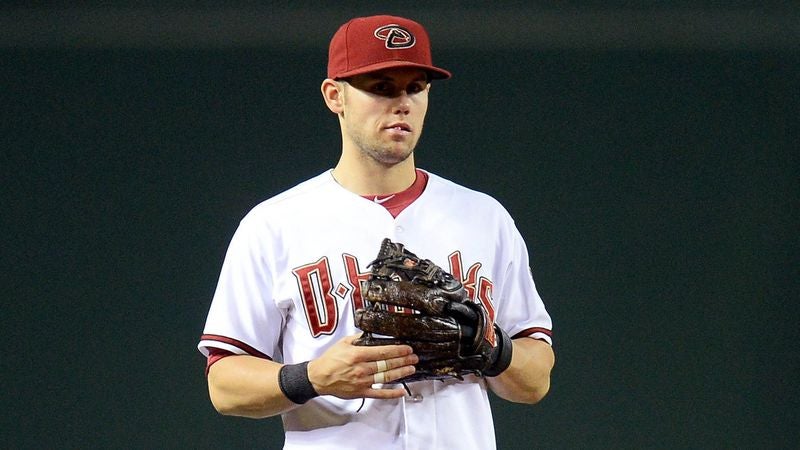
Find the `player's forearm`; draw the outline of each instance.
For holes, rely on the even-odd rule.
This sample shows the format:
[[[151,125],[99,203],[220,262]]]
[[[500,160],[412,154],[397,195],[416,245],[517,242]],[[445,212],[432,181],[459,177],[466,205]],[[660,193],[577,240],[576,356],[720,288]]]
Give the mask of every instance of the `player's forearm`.
[[[255,418],[262,418],[277,415],[298,406],[287,398],[282,392],[278,383],[278,375],[281,365],[265,359],[244,355],[237,355],[224,358],[213,364],[209,370],[208,379],[209,392],[213,406],[222,414]]]
[[[520,338],[512,340],[514,347],[511,364],[505,371],[496,377],[487,378],[489,385],[495,394],[507,400],[520,403],[537,403],[548,393],[550,385],[550,374],[553,367],[555,358],[551,346],[545,342],[530,338]]]

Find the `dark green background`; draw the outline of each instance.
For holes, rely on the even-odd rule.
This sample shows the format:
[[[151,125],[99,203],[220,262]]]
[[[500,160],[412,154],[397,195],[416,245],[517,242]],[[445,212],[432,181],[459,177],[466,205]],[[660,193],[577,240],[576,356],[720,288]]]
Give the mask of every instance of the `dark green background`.
[[[481,49],[447,48],[434,54],[437,62],[455,73],[453,80],[434,84],[425,134],[418,149],[419,166],[497,197],[511,212],[530,247],[535,278],[554,321],[557,361],[550,395],[538,406],[516,405],[493,399],[499,448],[793,448],[800,442],[798,325],[798,129],[800,53],[790,49],[721,50]],[[279,448],[283,435],[278,417],[260,421],[219,416],[207,400],[201,355],[195,350],[227,243],[243,213],[258,202],[333,165],[339,153],[338,125],[318,95],[326,58],[324,41],[319,47],[280,51],[260,47],[216,49],[6,48],[0,51],[3,303],[2,413],[0,445],[10,448]]]

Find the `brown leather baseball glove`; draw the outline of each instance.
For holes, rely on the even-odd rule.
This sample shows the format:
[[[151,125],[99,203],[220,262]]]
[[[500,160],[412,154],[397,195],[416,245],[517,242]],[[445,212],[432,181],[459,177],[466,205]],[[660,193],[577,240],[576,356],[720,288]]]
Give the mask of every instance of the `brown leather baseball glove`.
[[[374,346],[392,344],[406,344],[411,346],[419,358],[415,374],[397,381],[406,382],[454,377],[460,379],[465,375],[496,376],[510,365],[513,344],[507,334],[491,321],[484,307],[468,298],[461,282],[429,260],[420,258],[400,244],[384,238],[377,257],[370,265],[371,275],[367,283],[365,298],[367,307],[356,311],[355,325],[365,332],[355,341],[356,345]]]

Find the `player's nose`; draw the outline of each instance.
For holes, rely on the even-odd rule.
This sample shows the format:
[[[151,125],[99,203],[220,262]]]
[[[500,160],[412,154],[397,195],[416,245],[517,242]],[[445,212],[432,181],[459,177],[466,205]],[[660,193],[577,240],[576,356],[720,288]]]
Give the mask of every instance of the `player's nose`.
[[[409,114],[411,102],[408,94],[403,90],[397,98],[396,96],[396,101],[394,107],[394,114]]]

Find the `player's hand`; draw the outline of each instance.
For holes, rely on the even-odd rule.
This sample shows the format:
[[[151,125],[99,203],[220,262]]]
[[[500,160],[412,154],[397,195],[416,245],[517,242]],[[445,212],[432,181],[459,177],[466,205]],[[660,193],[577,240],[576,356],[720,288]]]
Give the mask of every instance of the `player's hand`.
[[[332,395],[344,399],[367,398],[385,399],[402,397],[406,393],[402,387],[387,388],[373,385],[388,383],[415,373],[414,365],[419,361],[411,347],[406,345],[393,345],[366,347],[353,345],[353,342],[360,334],[345,337],[328,349],[318,358],[310,361],[308,365],[308,376],[316,392],[322,395]]]

